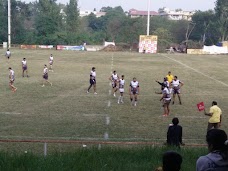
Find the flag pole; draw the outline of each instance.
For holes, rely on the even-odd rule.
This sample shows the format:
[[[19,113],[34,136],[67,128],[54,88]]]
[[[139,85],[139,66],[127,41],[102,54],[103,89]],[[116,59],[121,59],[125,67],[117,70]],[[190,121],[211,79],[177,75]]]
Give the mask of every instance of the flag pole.
[[[11,46],[11,0],[8,0],[8,48],[12,47]]]
[[[150,32],[150,0],[148,0],[148,11],[147,24],[147,36],[149,36]]]

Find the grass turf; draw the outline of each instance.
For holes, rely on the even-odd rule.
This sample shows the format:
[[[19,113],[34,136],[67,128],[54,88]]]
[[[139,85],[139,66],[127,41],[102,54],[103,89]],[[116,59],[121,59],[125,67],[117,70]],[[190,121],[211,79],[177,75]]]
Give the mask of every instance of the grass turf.
[[[155,54],[155,55],[132,53],[83,52],[63,51],[41,50],[12,50],[12,57],[8,62],[3,56],[0,62],[0,70],[1,76],[0,87],[0,138],[5,139],[50,139],[103,140],[106,131],[109,135],[109,140],[114,141],[147,141],[164,142],[166,138],[166,134],[167,128],[174,116],[179,117],[180,123],[183,127],[183,137],[185,143],[205,143],[205,136],[208,119],[201,113],[197,111],[196,104],[201,101],[205,102],[207,108],[209,108],[213,100],[216,100],[223,111],[223,120],[221,129],[227,130],[228,129],[226,112],[228,108],[227,104],[228,84],[227,74],[228,60],[227,56],[189,55],[169,55]],[[185,84],[182,89],[182,97],[183,105],[176,104],[171,106],[171,115],[168,117],[162,117],[161,103],[159,101],[160,96],[153,93],[160,90],[160,86],[154,81],[157,79],[161,81],[168,71],[172,71]],[[111,89],[108,79],[112,70],[116,70],[119,75],[124,74],[126,82],[124,100],[125,104],[117,105],[117,99],[108,94]],[[130,106],[128,91],[129,84],[134,76],[138,79],[140,86],[139,102],[137,107]],[[54,72],[49,72],[49,80],[53,83],[52,87],[48,85],[42,88],[42,77],[43,65],[48,63],[48,59],[51,52],[54,57]],[[89,72],[94,65],[97,70],[97,89],[98,95],[94,95],[91,88],[91,94],[86,93],[89,82]],[[8,67],[15,69],[16,77],[15,85],[18,89],[16,93],[12,93],[8,86]],[[30,78],[21,78],[21,61],[23,57],[27,58],[29,74]],[[4,143],[0,148],[3,150],[8,150],[8,144]],[[106,126],[106,116],[110,117],[110,124]],[[0,54],[4,54],[4,50],[0,50]],[[107,105],[110,101],[110,107]]]

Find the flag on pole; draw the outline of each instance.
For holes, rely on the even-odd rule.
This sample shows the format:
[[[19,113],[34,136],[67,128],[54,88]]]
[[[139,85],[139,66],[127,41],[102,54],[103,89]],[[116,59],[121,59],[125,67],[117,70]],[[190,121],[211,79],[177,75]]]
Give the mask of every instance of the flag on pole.
[[[203,111],[205,109],[204,102],[201,102],[197,104],[197,107],[199,111]]]

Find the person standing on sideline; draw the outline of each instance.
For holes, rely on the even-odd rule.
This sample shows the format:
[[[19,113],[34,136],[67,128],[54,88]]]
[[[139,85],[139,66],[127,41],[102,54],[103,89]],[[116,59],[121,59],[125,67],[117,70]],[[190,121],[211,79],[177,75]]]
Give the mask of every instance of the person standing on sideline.
[[[169,104],[170,106],[171,98],[171,93],[169,89],[166,85],[163,85],[162,88],[162,96],[160,100],[161,101],[163,102],[164,113],[163,116],[168,116],[170,113]]]
[[[118,99],[118,103],[117,101],[118,105],[120,102],[123,103],[123,99],[124,89],[125,82],[124,77],[124,75],[122,75],[120,80],[119,81],[119,89],[120,95]]]
[[[93,86],[95,96],[97,94],[96,89],[96,74],[95,67],[92,67],[92,69],[90,73],[90,82],[89,80],[90,86],[88,88],[87,93],[89,93],[90,88]]]
[[[51,54],[49,58],[49,71],[52,71],[53,73],[53,66],[54,58],[52,54]]]
[[[167,76],[166,77],[169,83],[171,83],[173,81],[174,77],[171,73],[171,71],[169,71]]]
[[[8,61],[11,56],[11,53],[9,49],[8,48],[5,54],[5,55],[8,59]]]
[[[43,83],[42,87],[46,86],[45,85],[45,83],[49,83],[52,87],[52,83],[48,81],[48,69],[46,64],[44,65],[43,76]]]
[[[208,131],[206,137],[206,142],[207,140],[209,154],[205,155],[207,156],[202,156],[197,160],[196,165],[196,171],[228,171],[228,144],[227,135],[225,132],[225,131],[218,129],[212,129]]]
[[[179,124],[178,126],[179,122],[179,119],[176,117],[172,119],[172,124],[170,124],[170,125],[167,132],[167,145],[175,146],[180,147],[180,145],[184,145],[184,143],[182,141],[182,128]]]
[[[9,69],[9,85],[12,91],[12,92],[16,92],[17,89],[13,84],[15,80],[15,73],[12,69],[11,67],[7,68]]]
[[[26,74],[28,78],[29,76],[28,75],[28,71],[26,58],[23,58],[22,63],[22,77],[24,77],[24,73],[26,70]]]
[[[217,106],[217,102],[215,101],[212,102],[212,107],[210,107],[210,110],[208,114],[205,110],[204,108],[204,114],[211,117],[209,118],[211,119],[209,119],[207,131],[208,131],[213,128],[219,128],[221,126],[222,116],[222,110]]]
[[[132,81],[130,83],[129,91],[131,103],[132,105],[137,106],[138,97],[139,93],[139,83],[136,79],[135,76]]]
[[[180,106],[182,104],[180,95],[180,91],[181,87],[185,84],[179,80],[178,80],[177,76],[174,76],[174,78],[171,83],[171,87],[173,92],[173,100],[172,104],[176,103],[175,102],[175,97],[177,93],[179,101]]]
[[[113,73],[110,77],[109,79],[111,82],[113,90],[113,96],[116,97],[116,94],[115,94],[118,89],[117,86],[119,78],[118,73],[117,75],[116,71],[113,71]]]

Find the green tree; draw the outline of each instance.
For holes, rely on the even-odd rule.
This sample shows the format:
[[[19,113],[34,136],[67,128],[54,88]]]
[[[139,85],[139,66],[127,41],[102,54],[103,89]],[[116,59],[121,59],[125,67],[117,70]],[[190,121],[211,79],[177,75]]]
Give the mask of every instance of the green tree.
[[[223,41],[228,39],[228,1],[226,0],[217,0],[215,4],[216,4],[215,11],[216,15],[218,18],[218,23],[220,34],[220,40]]]
[[[7,41],[7,28],[8,30],[7,23],[8,23],[7,20],[7,1],[5,0],[0,0],[0,41],[1,43]]]
[[[67,6],[66,11],[66,20],[67,28],[67,32],[74,33],[76,33],[78,28],[79,21],[78,20],[79,14],[77,0],[70,0],[70,2]]]
[[[37,15],[36,13],[35,23],[36,35],[37,41],[35,41],[39,44],[57,44],[60,42],[64,41],[62,35],[62,24],[61,20],[62,20],[60,13],[60,9],[58,5],[56,4],[56,0],[39,0],[38,4]]]
[[[193,15],[192,20],[195,24],[196,23],[195,29],[194,29],[190,38],[197,41],[200,41],[202,45],[207,44],[205,45],[210,45],[215,44],[218,42],[219,38],[219,33],[216,24],[218,22],[214,11],[212,10],[208,10],[208,11],[201,12],[203,11],[198,11]]]

